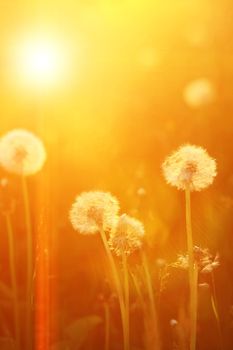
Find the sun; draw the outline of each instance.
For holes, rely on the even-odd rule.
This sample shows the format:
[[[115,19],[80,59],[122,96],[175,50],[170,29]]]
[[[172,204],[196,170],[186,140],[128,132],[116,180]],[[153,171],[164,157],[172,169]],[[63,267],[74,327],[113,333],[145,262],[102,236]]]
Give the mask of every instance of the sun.
[[[42,76],[44,77],[45,76],[53,74],[55,69],[56,69],[56,55],[52,48],[50,46],[41,44],[37,45],[28,48],[27,55],[26,59],[27,63],[28,72],[38,78]]]
[[[56,83],[61,77],[64,72],[64,52],[59,46],[56,42],[50,41],[47,39],[39,39],[35,39],[27,40],[19,47],[18,60],[18,66],[20,75],[23,80],[31,84],[31,83],[39,85],[46,85]]]

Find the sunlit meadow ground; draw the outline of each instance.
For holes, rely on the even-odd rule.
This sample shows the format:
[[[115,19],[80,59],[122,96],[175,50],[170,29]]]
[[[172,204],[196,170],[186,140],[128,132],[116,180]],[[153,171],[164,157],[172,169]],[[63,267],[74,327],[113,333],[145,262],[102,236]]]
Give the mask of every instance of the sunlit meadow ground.
[[[147,253],[156,297],[162,346],[164,350],[184,349],[175,347],[179,337],[175,320],[184,327],[188,328],[188,271],[171,268],[165,272],[161,290],[161,263],[173,263],[179,254],[186,253],[185,208],[184,193],[167,185],[162,174],[161,165],[167,155],[186,142],[204,147],[217,162],[218,174],[211,188],[192,194],[192,218],[194,243],[199,246],[208,248],[213,255],[219,253],[220,266],[214,271],[222,338],[222,350],[232,350],[233,346],[233,240],[232,236],[233,192],[233,166],[232,147],[233,125],[232,20],[233,6],[230,0],[218,1],[144,1],[57,1],[51,0],[36,2],[2,0],[0,5],[1,57],[0,76],[1,136],[11,129],[22,128],[32,131],[43,140],[48,158],[42,170],[28,179],[35,254],[38,258],[38,235],[43,238],[42,248],[47,250],[35,285],[38,295],[34,300],[36,350],[104,350],[105,331],[105,304],[110,308],[110,350],[123,350],[120,312],[110,270],[99,235],[81,235],[73,230],[67,215],[76,195],[83,191],[98,190],[109,191],[119,199],[122,213],[126,213],[142,221],[145,225]],[[14,67],[17,57],[13,48],[25,37],[32,37],[38,30],[47,39],[68,43],[65,50],[68,54],[67,70],[55,83],[36,86],[25,80]],[[26,349],[25,331],[26,246],[23,201],[20,178],[0,168],[0,204],[6,206],[3,179],[8,179],[8,198],[14,199],[14,212],[12,218],[15,240],[17,281],[19,289],[20,305],[21,349]],[[13,349],[12,341],[14,329],[8,247],[5,218],[2,214],[0,221],[0,350]],[[210,300],[211,276],[200,276],[197,334],[197,350],[220,350],[218,328]],[[142,306],[131,279],[130,282],[130,350],[145,350]],[[140,270],[140,254],[136,251],[128,260],[132,272]],[[197,80],[199,84],[191,94],[186,90],[190,83]],[[121,262],[116,259],[121,270]]]

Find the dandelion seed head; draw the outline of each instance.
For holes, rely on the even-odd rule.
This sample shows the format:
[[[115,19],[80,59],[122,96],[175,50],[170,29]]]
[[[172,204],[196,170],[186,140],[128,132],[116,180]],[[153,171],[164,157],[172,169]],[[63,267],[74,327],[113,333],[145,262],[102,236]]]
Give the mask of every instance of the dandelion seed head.
[[[187,145],[182,146],[165,160],[162,166],[163,172],[167,183],[178,188],[179,189],[184,190],[188,188],[192,191],[199,191],[207,187],[213,183],[214,178],[217,174],[216,167],[216,161],[208,155],[207,151],[201,147],[187,144]]]
[[[197,246],[194,246],[193,250],[194,256],[194,261],[198,269],[201,273],[206,274],[210,273],[220,265],[219,261],[219,257],[218,253],[214,258],[207,248],[201,248]],[[189,266],[189,258],[188,254],[184,255],[179,255],[178,254],[177,261],[171,265],[174,267],[179,268],[187,270]]]
[[[201,78],[203,79],[198,79],[191,82],[185,87],[183,94],[184,99],[187,105],[193,108],[199,108],[199,107],[207,105],[213,102],[215,98],[216,93],[214,85],[207,79],[205,78]]]
[[[109,242],[110,248],[117,254],[115,255],[121,256],[124,252],[124,254],[129,255],[134,251],[141,248],[142,244],[142,240],[145,232],[143,224],[140,221],[125,214],[122,214],[119,218],[117,223],[115,229],[111,232]]]
[[[173,267],[182,269],[187,270],[189,266],[188,255],[184,255],[180,254],[177,257],[177,259],[175,263],[171,264],[172,267],[173,265]]]
[[[35,135],[31,132],[23,129],[14,129],[3,136],[0,140],[0,163],[3,168],[11,173],[27,176],[32,175],[40,171],[43,166],[46,159],[46,153],[45,148],[41,140]]]
[[[94,191],[81,193],[76,199],[73,204],[70,211],[69,216],[71,223],[74,229],[78,231],[82,234],[96,234],[102,229],[105,231],[110,231],[116,223],[117,217],[119,210],[119,204],[117,199],[108,192]]]

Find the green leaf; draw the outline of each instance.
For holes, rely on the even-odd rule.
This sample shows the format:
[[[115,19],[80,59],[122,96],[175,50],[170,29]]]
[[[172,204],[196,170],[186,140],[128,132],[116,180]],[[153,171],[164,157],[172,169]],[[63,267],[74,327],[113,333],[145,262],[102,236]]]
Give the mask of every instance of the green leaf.
[[[78,350],[83,344],[87,338],[90,332],[98,325],[102,322],[102,320],[99,316],[95,315],[91,315],[76,320],[69,325],[65,330],[65,336],[71,349]]]

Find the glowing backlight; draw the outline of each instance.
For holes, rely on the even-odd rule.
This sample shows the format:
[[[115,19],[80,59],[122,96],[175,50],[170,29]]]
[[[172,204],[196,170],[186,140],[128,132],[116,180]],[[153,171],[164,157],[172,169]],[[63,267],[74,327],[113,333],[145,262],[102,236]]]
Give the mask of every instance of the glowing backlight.
[[[41,39],[32,39],[25,42],[18,48],[18,66],[21,77],[24,81],[41,85],[51,84],[57,82],[62,76],[64,72],[65,62],[64,55],[65,49],[61,50],[63,49],[55,42]]]

